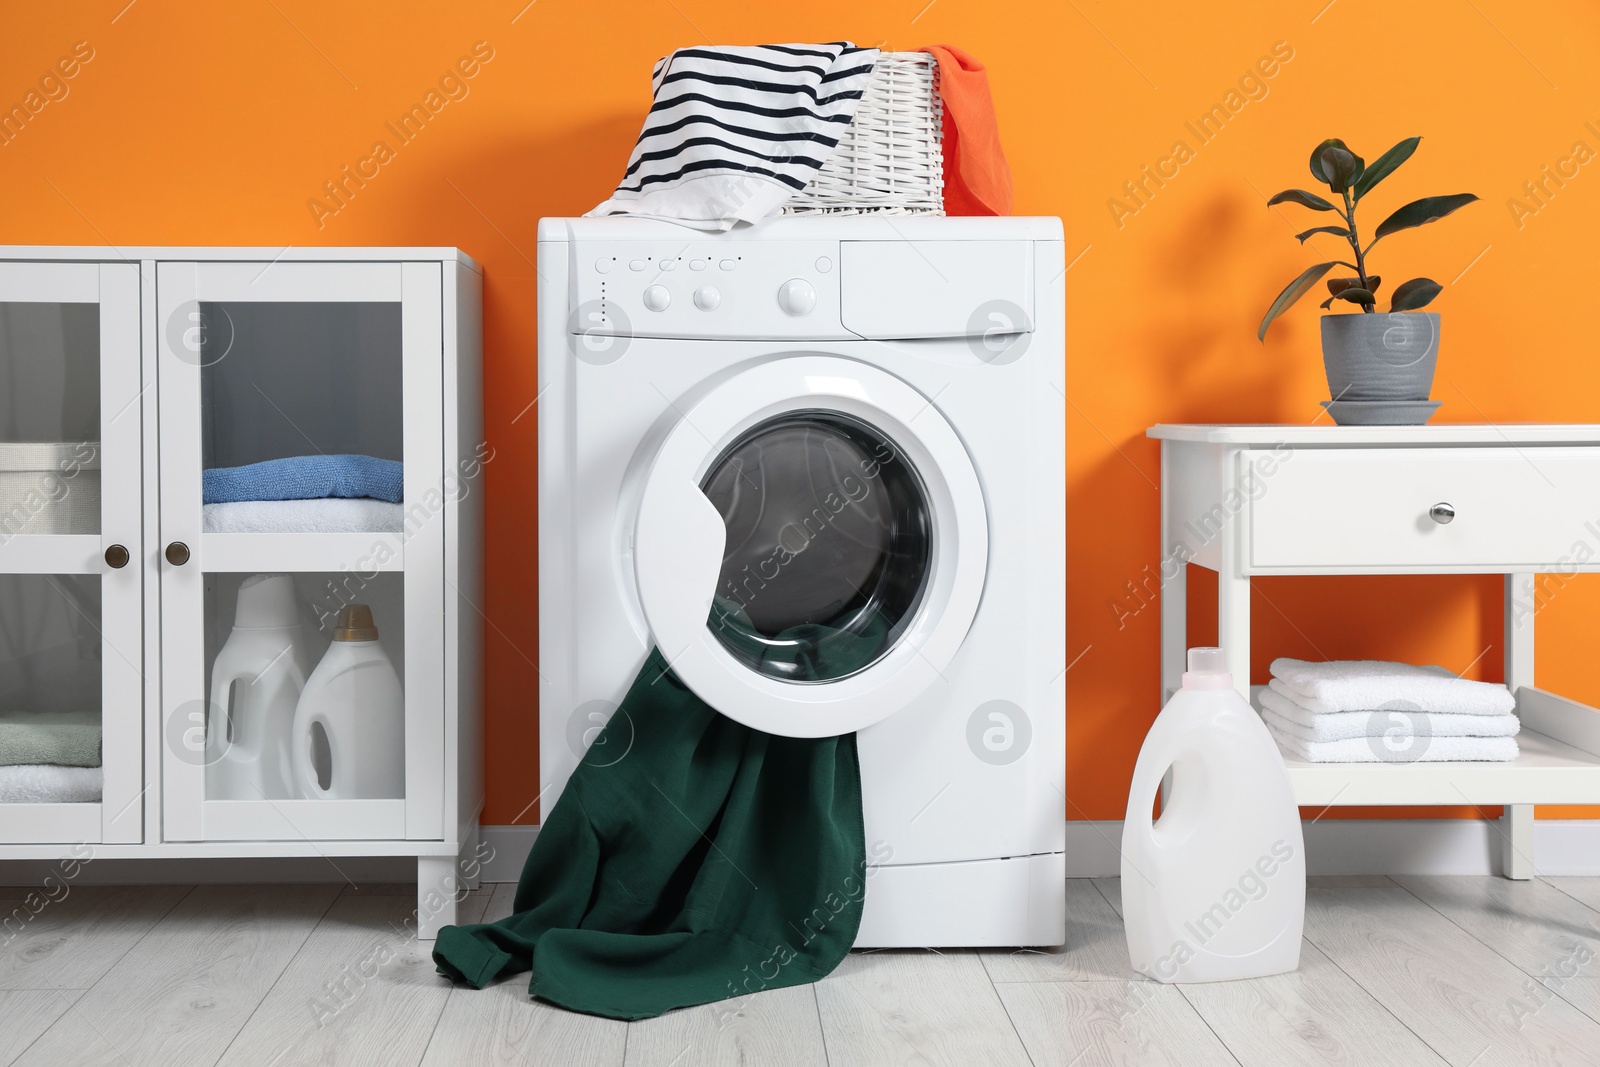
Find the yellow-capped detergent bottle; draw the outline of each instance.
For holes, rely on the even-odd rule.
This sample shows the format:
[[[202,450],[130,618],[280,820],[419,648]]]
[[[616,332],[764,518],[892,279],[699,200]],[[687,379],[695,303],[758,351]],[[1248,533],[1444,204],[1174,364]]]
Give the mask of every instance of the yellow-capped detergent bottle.
[[[1292,971],[1298,967],[1304,917],[1306,864],[1299,813],[1281,754],[1260,717],[1235,687],[1220,648],[1191,648],[1182,682],[1148,731],[1136,763],[1124,825],[1120,884],[1126,935],[1133,969],[1161,982],[1176,983],[1245,979]],[[1172,781],[1158,820],[1152,816],[1158,790],[1169,769]]]

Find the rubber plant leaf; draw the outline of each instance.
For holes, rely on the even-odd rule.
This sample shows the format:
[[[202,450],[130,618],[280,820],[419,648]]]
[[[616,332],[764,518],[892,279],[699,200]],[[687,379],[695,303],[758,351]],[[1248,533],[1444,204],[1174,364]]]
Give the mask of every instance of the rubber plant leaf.
[[[1359,278],[1346,277],[1328,279],[1326,284],[1331,295],[1338,295],[1342,290],[1362,287]],[[1381,284],[1381,275],[1368,275],[1366,289],[1370,292],[1376,294]]]
[[[1358,287],[1351,287],[1343,289],[1331,296],[1320,305],[1324,309],[1328,308],[1334,301],[1341,300],[1359,304],[1364,307],[1370,307],[1375,304],[1375,297],[1371,291]]]
[[[1476,195],[1463,193],[1443,196],[1429,197],[1414,201],[1399,208],[1378,226],[1374,235],[1375,240],[1396,232],[1421,226],[1447,216],[1462,207],[1480,199]]]
[[[1342,139],[1332,138],[1322,142],[1312,151],[1309,162],[1310,171],[1317,180],[1325,184],[1329,183],[1329,176],[1324,168],[1323,157],[1324,151],[1331,147],[1348,150]]]
[[[1350,231],[1344,227],[1334,226],[1322,226],[1309,229],[1295,235],[1302,244],[1311,236],[1321,233],[1325,233],[1347,239],[1351,236]]]
[[[1296,189],[1289,189],[1278,193],[1268,200],[1267,206],[1274,206],[1280,203],[1288,202],[1320,211],[1336,211],[1335,205],[1322,197],[1304,190]]]
[[[1429,304],[1442,290],[1442,285],[1424,276],[1404,282],[1395,289],[1391,302],[1391,312],[1397,312],[1417,310]]]
[[[1364,161],[1346,148],[1337,146],[1331,146],[1323,150],[1322,165],[1332,192],[1344,194],[1361,175],[1364,170]]]
[[[1334,260],[1313,265],[1308,268],[1284,289],[1273,302],[1262,321],[1258,330],[1258,340],[1263,340],[1266,332],[1272,321],[1286,310],[1314,286],[1331,269],[1337,264]]]
[[[1421,140],[1421,136],[1414,136],[1401,141],[1393,146],[1372,163],[1355,183],[1351,190],[1353,200],[1358,201],[1375,186],[1407,160],[1413,154]]]

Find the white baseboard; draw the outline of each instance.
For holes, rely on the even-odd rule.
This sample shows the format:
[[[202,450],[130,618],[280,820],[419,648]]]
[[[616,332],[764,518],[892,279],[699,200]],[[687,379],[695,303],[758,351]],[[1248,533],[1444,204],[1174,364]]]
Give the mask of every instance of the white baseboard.
[[[1499,874],[1499,825],[1477,820],[1322,820],[1303,823],[1310,874],[1441,874],[1480,875]],[[1542,875],[1600,875],[1600,820],[1546,820],[1536,823],[1534,843],[1535,869]],[[1120,874],[1121,821],[1068,821],[1066,855],[1068,877],[1106,877]],[[493,856],[484,864],[482,878],[488,882],[516,881],[539,827],[535,826],[486,826],[481,829],[482,840],[494,848]]]
[[[482,882],[517,882],[528,853],[539,830],[539,825],[487,825],[479,827],[480,844],[493,850],[483,862],[480,877]]]
[[[1475,820],[1322,820],[1303,824],[1310,874],[1436,874],[1483,875],[1499,873],[1499,825]],[[409,882],[416,878],[416,859],[387,857],[337,858],[331,859],[98,859],[83,866],[78,884],[244,883],[295,882]],[[1600,820],[1542,820],[1534,826],[1534,867],[1540,875],[1600,875]],[[1106,877],[1120,874],[1121,821],[1068,821],[1066,855],[1068,878]],[[481,878],[485,883],[516,882],[539,829],[536,825],[482,826],[480,833],[485,849]],[[53,860],[0,861],[0,886],[37,885],[57,868]]]

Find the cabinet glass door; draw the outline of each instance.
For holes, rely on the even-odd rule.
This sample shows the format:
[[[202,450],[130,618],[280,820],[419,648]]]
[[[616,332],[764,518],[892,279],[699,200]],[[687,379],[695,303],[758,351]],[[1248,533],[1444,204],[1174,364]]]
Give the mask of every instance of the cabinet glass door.
[[[137,842],[143,838],[143,730],[141,427],[139,272],[134,264],[0,263],[0,843]]]
[[[161,431],[160,559],[162,595],[163,830],[168,840],[299,840],[438,839],[443,834],[443,637],[442,280],[438,263],[159,263],[157,278]]]

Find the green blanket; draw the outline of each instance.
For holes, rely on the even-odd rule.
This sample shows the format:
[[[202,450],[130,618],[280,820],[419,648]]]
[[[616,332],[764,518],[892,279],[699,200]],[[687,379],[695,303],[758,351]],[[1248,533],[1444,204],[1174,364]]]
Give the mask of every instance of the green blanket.
[[[854,735],[805,740],[766,734],[721,716],[687,689],[654,649],[619,709],[590,748],[543,824],[521,875],[512,916],[500,922],[442,929],[432,955],[441,973],[480,988],[502,974],[532,969],[530,993],[568,1009],[621,1019],[649,1018],[677,1008],[815,981],[833,971],[857,936],[866,872],[859,769]],[[847,652],[869,661],[881,647],[881,634]]]

